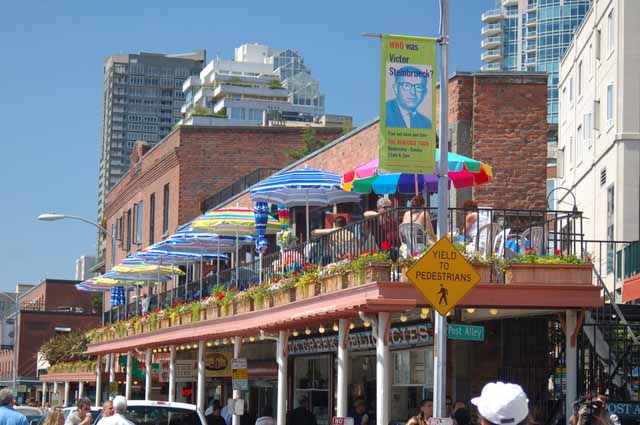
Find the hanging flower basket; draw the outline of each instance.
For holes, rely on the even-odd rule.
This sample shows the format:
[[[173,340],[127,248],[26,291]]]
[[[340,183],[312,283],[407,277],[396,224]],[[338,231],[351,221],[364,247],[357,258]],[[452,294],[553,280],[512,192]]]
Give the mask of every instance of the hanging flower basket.
[[[538,285],[550,284],[588,286],[592,285],[592,264],[509,264],[505,271],[505,284],[540,284]]]
[[[355,287],[366,283],[386,281],[391,281],[391,264],[388,262],[378,262],[372,261],[363,264],[361,270],[355,269],[348,274],[348,283],[347,287]]]

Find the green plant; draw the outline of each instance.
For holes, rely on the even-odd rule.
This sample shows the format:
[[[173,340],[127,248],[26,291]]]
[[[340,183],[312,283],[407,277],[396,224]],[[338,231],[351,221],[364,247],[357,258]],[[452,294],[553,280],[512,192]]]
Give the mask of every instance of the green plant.
[[[360,279],[364,273],[364,268],[368,265],[373,263],[378,264],[386,264],[391,265],[392,263],[390,256],[388,252],[381,252],[375,251],[371,252],[364,250],[366,251],[362,251],[360,255],[349,263],[349,268],[356,273],[356,274]]]
[[[276,79],[274,79],[270,81],[269,86],[270,89],[278,89],[282,88],[282,85],[280,81]]]
[[[59,335],[51,339],[42,345],[40,349],[45,359],[52,365],[59,363],[89,360],[85,353],[89,339],[85,333],[81,332],[73,332],[65,335]]]
[[[318,138],[316,132],[315,128],[309,126],[304,129],[302,138],[303,146],[302,150],[291,150],[287,152],[289,157],[294,160],[298,160],[317,150],[321,148],[327,144],[327,142],[323,140]]]
[[[190,304],[191,310],[191,320],[192,322],[196,322],[200,320],[201,304],[199,301],[195,301]]]

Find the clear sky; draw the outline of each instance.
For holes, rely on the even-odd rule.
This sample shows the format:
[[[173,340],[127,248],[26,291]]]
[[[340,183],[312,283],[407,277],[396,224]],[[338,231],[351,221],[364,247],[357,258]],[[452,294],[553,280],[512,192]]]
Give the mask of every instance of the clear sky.
[[[256,42],[276,47],[299,49],[326,94],[327,113],[351,114],[359,125],[378,116],[379,40],[359,36],[363,32],[438,36],[438,0],[343,0],[262,2],[254,0],[234,1],[193,1],[137,0],[82,1],[73,0],[5,2],[0,13],[0,112],[2,165],[0,169],[0,290],[12,290],[17,283],[35,283],[44,277],[73,279],[76,257],[95,253],[95,231],[91,226],[77,221],[39,222],[34,218],[45,211],[72,214],[95,220],[102,100],[103,59],[112,54],[143,51],[177,53],[206,49],[208,59],[217,55],[231,59],[234,46]],[[481,11],[492,7],[494,0],[451,0],[450,72],[479,70]]]

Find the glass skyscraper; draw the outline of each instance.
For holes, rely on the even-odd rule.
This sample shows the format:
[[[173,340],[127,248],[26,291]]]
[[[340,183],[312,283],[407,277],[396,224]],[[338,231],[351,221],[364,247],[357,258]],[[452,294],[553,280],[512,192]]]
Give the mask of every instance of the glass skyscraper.
[[[548,81],[548,122],[556,125],[558,121],[558,82],[559,60],[570,43],[574,30],[582,21],[590,6],[591,0],[496,0],[494,8],[482,14],[483,25],[481,31],[482,37],[481,46],[484,50],[481,57],[484,63],[481,70],[490,71],[510,70],[547,72],[549,76]],[[551,134],[550,141],[554,141]]]

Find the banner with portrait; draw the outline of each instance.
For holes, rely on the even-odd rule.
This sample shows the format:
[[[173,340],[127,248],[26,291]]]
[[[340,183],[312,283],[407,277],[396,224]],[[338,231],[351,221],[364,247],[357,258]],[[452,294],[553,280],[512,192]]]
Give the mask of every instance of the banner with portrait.
[[[435,173],[436,127],[435,107],[436,97],[436,38],[430,38],[390,35],[382,35],[381,68],[379,167],[382,171],[424,174]]]

